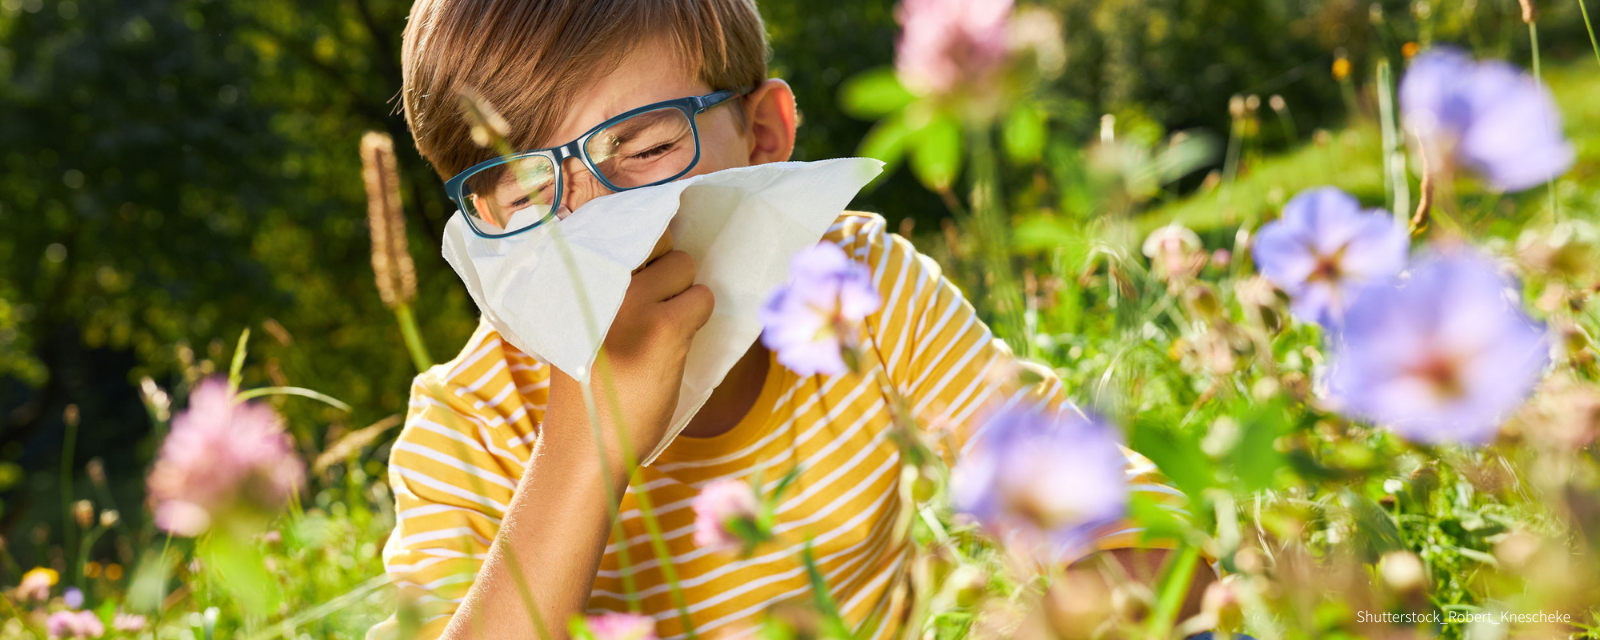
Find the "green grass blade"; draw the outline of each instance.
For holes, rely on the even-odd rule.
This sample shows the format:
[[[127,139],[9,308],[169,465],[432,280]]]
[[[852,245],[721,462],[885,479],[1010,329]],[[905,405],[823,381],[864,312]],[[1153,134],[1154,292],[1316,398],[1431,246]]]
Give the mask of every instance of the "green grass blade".
[[[235,398],[241,402],[260,397],[272,395],[290,395],[304,397],[320,401],[347,412],[351,412],[352,408],[346,403],[325,394],[308,389],[297,387],[263,387],[240,392]]]

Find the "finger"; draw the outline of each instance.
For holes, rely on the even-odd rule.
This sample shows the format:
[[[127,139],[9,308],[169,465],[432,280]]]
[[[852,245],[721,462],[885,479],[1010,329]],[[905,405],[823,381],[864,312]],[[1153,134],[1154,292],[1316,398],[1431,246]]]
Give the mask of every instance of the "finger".
[[[654,261],[672,250],[673,244],[671,230],[666,230],[653,248],[647,260],[638,268],[633,271],[637,273],[650,265]]]
[[[688,329],[690,333],[697,331],[707,323],[714,308],[715,301],[713,292],[705,284],[696,284],[660,304],[664,312],[682,321],[679,325]]]
[[[634,275],[630,290],[638,288],[640,294],[650,301],[662,301],[679,294],[694,284],[697,270],[693,259],[686,252],[674,250],[661,256]]]

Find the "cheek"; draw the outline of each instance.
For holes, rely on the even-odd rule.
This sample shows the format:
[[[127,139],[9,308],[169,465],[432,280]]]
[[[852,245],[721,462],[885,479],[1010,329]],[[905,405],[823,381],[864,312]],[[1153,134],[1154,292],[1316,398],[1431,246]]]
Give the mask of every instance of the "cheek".
[[[700,131],[700,141],[701,153],[700,160],[688,176],[700,175],[725,169],[749,166],[749,148],[747,140],[740,135],[735,123],[729,118],[719,118],[712,122],[703,122]]]

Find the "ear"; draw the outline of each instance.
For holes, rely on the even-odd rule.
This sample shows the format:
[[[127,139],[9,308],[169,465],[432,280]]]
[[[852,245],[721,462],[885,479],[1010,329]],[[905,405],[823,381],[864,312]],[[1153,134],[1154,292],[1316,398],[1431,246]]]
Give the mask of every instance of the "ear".
[[[796,137],[797,113],[793,91],[785,81],[775,78],[764,81],[745,97],[744,103],[750,136],[749,165],[787,161],[792,154]]]

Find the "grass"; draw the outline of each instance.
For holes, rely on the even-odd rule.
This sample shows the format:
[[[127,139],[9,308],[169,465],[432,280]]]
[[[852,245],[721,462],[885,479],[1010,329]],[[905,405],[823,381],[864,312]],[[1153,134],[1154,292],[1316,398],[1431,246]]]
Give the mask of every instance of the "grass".
[[[1342,131],[1332,132],[1326,144],[1307,143],[1287,153],[1244,163],[1238,179],[1232,185],[1225,183],[1152,210],[1141,216],[1140,227],[1144,232],[1174,220],[1199,231],[1238,226],[1250,226],[1278,208],[1289,197],[1306,188],[1325,185],[1336,186],[1355,195],[1367,205],[1383,206],[1385,188],[1380,164],[1382,148],[1378,124],[1371,119],[1359,119]],[[1600,173],[1600,102],[1593,97],[1600,94],[1600,67],[1586,58],[1545,68],[1543,73],[1564,115],[1564,128],[1579,157],[1573,169],[1558,181],[1558,192],[1565,194],[1571,188],[1592,193],[1594,180]],[[1410,183],[1414,203],[1417,185],[1414,171]],[[1472,193],[1474,185],[1463,183],[1460,193]],[[1542,197],[1542,188],[1529,191]]]

